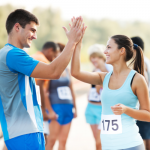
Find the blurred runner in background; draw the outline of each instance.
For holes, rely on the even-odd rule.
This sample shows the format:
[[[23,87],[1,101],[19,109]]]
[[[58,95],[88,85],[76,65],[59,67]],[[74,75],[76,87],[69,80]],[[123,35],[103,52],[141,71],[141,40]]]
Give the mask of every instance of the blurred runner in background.
[[[146,150],[150,150],[150,122],[146,122],[137,120],[137,124],[139,128],[139,133],[141,134],[143,141],[144,139],[144,145],[145,143]],[[145,77],[148,85],[149,91],[150,94],[150,63],[149,59],[145,56],[144,55],[145,69]],[[144,51],[144,42],[140,37],[136,36],[137,37],[133,37],[131,38],[133,42],[134,43],[140,46],[143,51]]]
[[[99,123],[100,125],[101,117],[102,108],[101,103],[101,98],[102,86],[96,85],[91,85],[91,87],[88,98],[89,101],[87,106],[85,114],[86,120],[86,122],[90,124],[96,144],[96,150],[100,150],[101,148],[100,135],[100,131],[98,128]],[[90,47],[88,51],[90,59],[95,69],[94,68],[94,72],[107,72],[112,71],[113,67],[110,65],[105,63],[106,59],[106,54],[105,56],[104,51],[106,48],[104,45],[96,44]]]
[[[55,117],[58,116],[58,119],[54,120],[50,120],[50,124],[49,127],[50,131],[50,135],[48,137],[48,143],[46,147],[47,150],[52,150],[55,143],[58,138],[59,143],[59,147],[58,150],[65,150],[67,140],[71,125],[72,119],[77,117],[76,104],[75,100],[75,96],[72,85],[70,73],[68,69],[66,68],[64,72],[62,73],[61,77],[57,80],[53,80],[49,81],[48,91],[49,95],[49,105],[47,105],[48,112],[53,116]],[[58,43],[61,52],[62,52],[65,46],[64,44]],[[73,111],[74,109],[74,113]]]

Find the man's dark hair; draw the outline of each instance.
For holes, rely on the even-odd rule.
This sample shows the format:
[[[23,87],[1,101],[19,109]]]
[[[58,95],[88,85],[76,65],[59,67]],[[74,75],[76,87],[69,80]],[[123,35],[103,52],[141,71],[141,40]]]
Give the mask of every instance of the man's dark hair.
[[[137,36],[133,37],[130,39],[132,40],[134,44],[136,44],[141,47],[141,48],[144,52],[144,41],[142,40],[143,39]]]
[[[50,48],[53,48],[53,51],[56,52],[59,47],[58,46],[56,43],[50,41],[48,42],[47,42],[43,45],[42,50],[46,50]]]
[[[6,21],[6,29],[8,34],[9,34],[16,23],[19,23],[23,29],[24,27],[25,29],[25,27],[28,23],[29,25],[31,21],[35,22],[38,26],[39,24],[39,22],[35,15],[34,15],[31,13],[23,9],[16,9],[16,10],[9,14],[9,15]]]

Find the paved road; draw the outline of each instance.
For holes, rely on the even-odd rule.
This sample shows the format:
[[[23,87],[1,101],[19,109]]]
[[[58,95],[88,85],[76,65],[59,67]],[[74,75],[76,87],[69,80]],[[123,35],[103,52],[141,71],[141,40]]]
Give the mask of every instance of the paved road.
[[[88,84],[80,83],[80,85],[78,84],[75,85],[74,88],[76,92],[77,100],[76,98],[77,106],[78,116],[77,118],[73,120],[70,133],[68,139],[67,143],[66,150],[94,150],[95,148],[95,146],[93,136],[89,125],[86,123],[84,114],[85,112],[86,107],[87,103],[87,91],[88,91],[90,86]],[[2,150],[3,143],[3,139],[1,139],[0,142],[0,150]],[[57,150],[58,146],[58,145],[57,141],[54,147],[54,150]]]

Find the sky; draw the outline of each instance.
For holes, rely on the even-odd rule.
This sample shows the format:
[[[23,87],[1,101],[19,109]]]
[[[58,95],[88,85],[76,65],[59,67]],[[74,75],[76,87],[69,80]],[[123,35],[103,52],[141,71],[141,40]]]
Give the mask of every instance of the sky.
[[[88,18],[99,19],[107,18],[115,20],[128,21],[134,21],[136,20],[150,22],[150,0],[0,0],[0,5],[8,4],[8,3],[13,5],[16,6],[25,6],[25,9],[32,11],[33,8],[38,6],[45,7],[52,6],[50,7],[56,8],[61,10],[62,18],[67,20],[71,18],[73,16],[80,16],[80,15],[88,17]]]

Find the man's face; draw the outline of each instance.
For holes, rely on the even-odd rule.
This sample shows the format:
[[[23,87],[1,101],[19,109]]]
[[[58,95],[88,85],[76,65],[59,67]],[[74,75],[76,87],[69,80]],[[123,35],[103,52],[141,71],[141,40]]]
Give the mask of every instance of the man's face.
[[[29,25],[28,23],[25,27],[25,28],[20,27],[19,34],[19,39],[20,43],[23,48],[27,48],[31,47],[32,40],[37,38],[37,33],[36,35],[37,29],[37,24],[35,22],[31,21]]]

